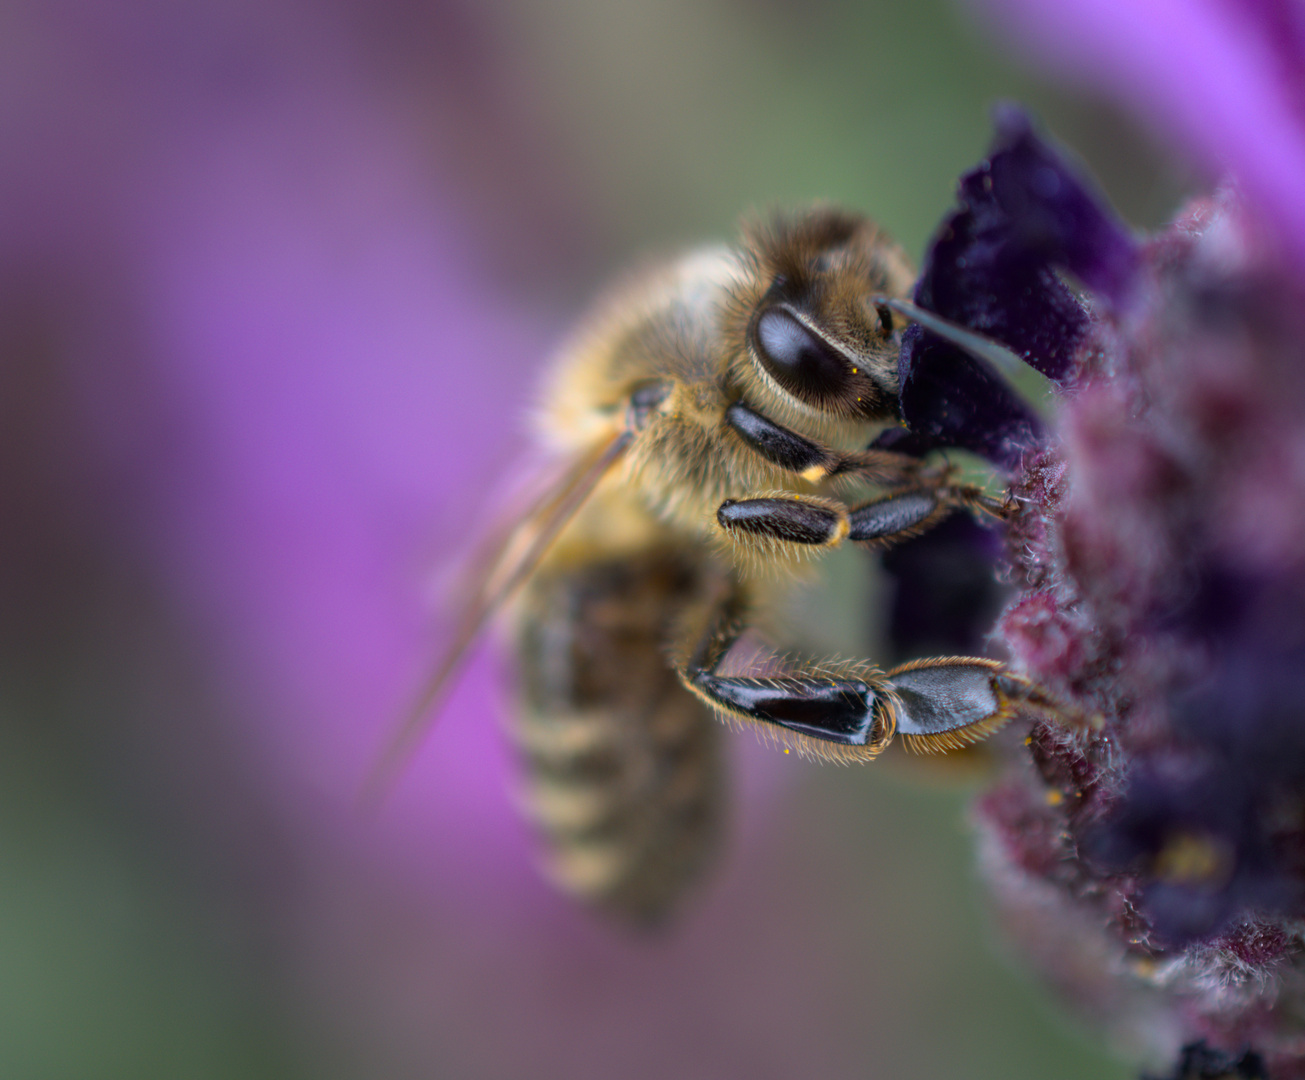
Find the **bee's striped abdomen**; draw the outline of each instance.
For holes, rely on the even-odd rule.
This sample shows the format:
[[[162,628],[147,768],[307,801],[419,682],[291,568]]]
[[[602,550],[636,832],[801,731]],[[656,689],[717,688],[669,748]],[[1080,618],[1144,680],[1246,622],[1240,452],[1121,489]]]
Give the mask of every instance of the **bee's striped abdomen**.
[[[710,565],[692,553],[659,547],[604,561],[541,568],[528,587],[518,612],[517,647],[520,711],[513,733],[525,763],[524,798],[527,812],[545,836],[547,868],[562,887],[601,908],[634,922],[653,922],[665,915],[711,855],[719,832],[722,783],[717,724],[708,709],[683,689],[665,655],[680,612],[698,596]]]

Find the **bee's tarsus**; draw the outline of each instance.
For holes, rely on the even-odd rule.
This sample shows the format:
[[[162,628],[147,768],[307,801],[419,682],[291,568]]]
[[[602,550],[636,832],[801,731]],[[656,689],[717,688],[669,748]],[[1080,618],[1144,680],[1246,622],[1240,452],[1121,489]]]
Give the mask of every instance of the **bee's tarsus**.
[[[886,544],[921,533],[953,509],[940,495],[939,489],[921,488],[894,494],[856,508],[849,515],[849,539],[856,542]]]
[[[980,741],[1003,726],[1017,713],[1019,705],[1029,700],[1026,681],[1010,674],[999,662],[982,658],[949,657],[915,661],[887,672],[886,680],[896,700],[897,731],[908,748],[923,753],[943,752]]]

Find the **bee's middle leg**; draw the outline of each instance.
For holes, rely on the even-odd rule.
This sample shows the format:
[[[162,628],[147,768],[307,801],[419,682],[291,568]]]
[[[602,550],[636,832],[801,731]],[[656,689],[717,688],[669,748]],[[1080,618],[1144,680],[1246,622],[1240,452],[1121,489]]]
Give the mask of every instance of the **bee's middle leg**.
[[[963,508],[1000,517],[1005,511],[1004,504],[974,487],[922,485],[901,490],[850,509],[837,500],[818,496],[792,495],[772,495],[740,500],[726,499],[717,510],[717,521],[728,538],[742,546],[787,547],[811,550],[837,546],[845,540],[884,547],[925,532],[955,510]]]
[[[724,423],[757,454],[781,468],[813,482],[850,474],[889,489],[889,495],[850,509],[837,500],[816,496],[781,494],[726,501],[718,509],[717,520],[728,537],[747,546],[750,541],[766,547],[817,548],[837,546],[843,539],[884,546],[926,532],[954,510],[963,509],[998,518],[1007,517],[1010,507],[977,487],[950,483],[951,470],[946,466],[927,466],[922,460],[890,451],[871,449],[842,454],[796,434],[739,401],[727,408]]]

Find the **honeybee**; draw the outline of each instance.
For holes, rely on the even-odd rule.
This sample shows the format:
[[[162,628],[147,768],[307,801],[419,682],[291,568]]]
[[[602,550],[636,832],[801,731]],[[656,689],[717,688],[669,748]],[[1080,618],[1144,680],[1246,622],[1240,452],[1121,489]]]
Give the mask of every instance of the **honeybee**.
[[[615,915],[646,924],[664,917],[710,858],[720,830],[722,778],[717,717],[760,730],[804,755],[839,762],[870,761],[898,735],[916,751],[942,751],[983,739],[1025,706],[1047,705],[1038,688],[988,658],[958,657],[917,660],[885,672],[865,660],[788,660],[731,672],[729,658],[758,608],[790,583],[801,560],[845,543],[879,547],[921,533],[955,510],[1001,519],[1007,504],[955,479],[947,466],[869,444],[898,420],[898,354],[903,321],[892,308],[907,297],[915,277],[905,253],[870,220],[835,208],[817,207],[745,227],[740,244],[699,250],[637,276],[600,304],[551,373],[540,409],[541,443],[564,467],[522,519],[488,551],[452,647],[377,772],[382,781],[412,749],[468,646],[497,609],[510,604],[520,707],[510,729],[524,763],[524,806],[545,839],[547,869],[562,888]]]

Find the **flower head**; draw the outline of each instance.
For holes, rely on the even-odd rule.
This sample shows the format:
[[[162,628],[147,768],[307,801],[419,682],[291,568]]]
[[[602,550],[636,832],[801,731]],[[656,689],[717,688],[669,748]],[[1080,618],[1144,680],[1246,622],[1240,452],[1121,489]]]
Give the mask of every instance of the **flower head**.
[[[1026,935],[1045,964],[1065,930],[1095,936],[1109,977],[1130,984],[1115,1005],[1144,996],[1152,1019],[1142,1025],[1134,1008],[1113,1018],[1166,1054],[1202,1038],[1220,1053],[1250,1045],[1266,1055],[1272,1076],[1305,1066],[1294,1016],[1303,1003],[1302,924],[1305,917],[1305,564],[1298,540],[1305,530],[1305,298],[1231,191],[1193,203],[1169,229],[1145,241],[1132,241],[1021,118],[1006,112],[990,159],[961,181],[961,204],[935,240],[917,298],[922,305],[996,337],[1027,357],[1041,345],[1052,359],[1040,366],[1063,390],[1057,432],[1046,438],[1027,428],[1017,442],[1000,396],[986,397],[973,422],[1008,434],[992,456],[1010,469],[1021,510],[1010,535],[1012,597],[996,629],[1017,667],[1096,724],[1082,730],[1040,722],[978,807],[989,876],[1012,909],[1040,895],[1044,922],[1060,931]],[[942,349],[919,332],[903,347],[903,368],[935,364]],[[1108,998],[1071,981],[1064,987],[1109,1012]],[[1067,271],[1084,287],[1081,300],[1057,275]],[[991,289],[970,274],[975,264],[989,268]],[[953,415],[932,397],[913,407]],[[951,441],[963,445],[970,427],[957,428]]]

